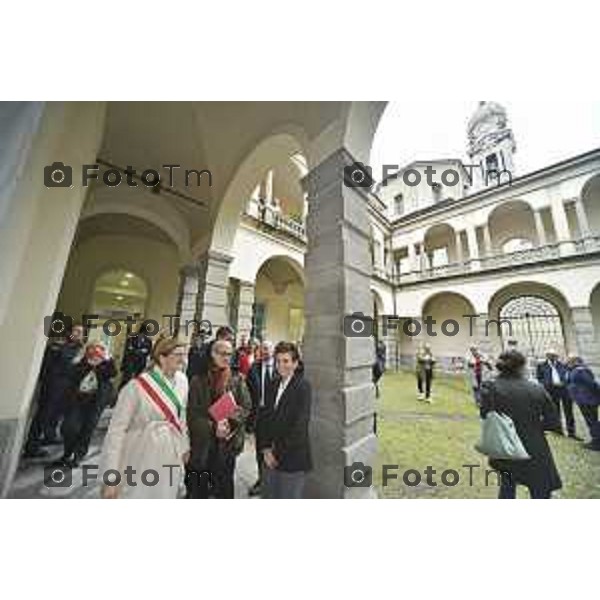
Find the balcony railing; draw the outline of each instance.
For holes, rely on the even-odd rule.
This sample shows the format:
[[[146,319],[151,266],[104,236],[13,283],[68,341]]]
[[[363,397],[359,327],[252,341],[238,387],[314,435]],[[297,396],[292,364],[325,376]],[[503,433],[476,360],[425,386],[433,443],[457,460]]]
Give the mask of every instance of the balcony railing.
[[[561,244],[549,244],[544,246],[518,251],[506,254],[498,254],[430,268],[428,267],[415,271],[400,274],[396,273],[385,275],[387,279],[396,284],[411,283],[427,280],[463,275],[469,273],[486,271],[506,267],[519,265],[532,264],[543,261],[561,258]],[[573,249],[569,255],[584,255],[600,251],[600,236],[593,236],[580,240],[567,242],[563,242],[571,245]],[[374,273],[381,277],[385,271],[374,268]]]
[[[557,243],[534,248],[526,249],[504,254],[500,254],[483,257],[479,260],[481,270],[485,270],[490,269],[513,265],[529,263],[560,258],[560,247]]]
[[[262,225],[268,228],[288,234],[297,239],[306,242],[306,229],[304,224],[294,219],[282,215],[279,211],[267,206],[261,207],[257,202],[250,202],[246,208],[245,214],[255,219]]]

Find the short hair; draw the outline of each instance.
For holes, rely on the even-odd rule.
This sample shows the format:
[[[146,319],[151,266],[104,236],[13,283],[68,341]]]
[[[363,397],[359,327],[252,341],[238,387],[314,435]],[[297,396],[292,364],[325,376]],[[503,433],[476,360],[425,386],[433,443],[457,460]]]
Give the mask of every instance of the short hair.
[[[152,351],[152,358],[154,362],[158,364],[160,356],[167,356],[171,354],[175,349],[179,347],[183,347],[183,345],[178,339],[171,337],[167,337],[158,340],[155,344]]]
[[[234,334],[233,330],[231,327],[227,326],[222,326],[217,329],[215,336],[217,340],[225,336],[233,336]]]
[[[300,354],[297,345],[291,342],[280,341],[276,346],[274,353],[276,356],[282,354],[290,354],[292,360],[296,362],[300,360]]]
[[[512,350],[503,353],[499,356],[496,365],[497,370],[501,373],[507,375],[516,375],[522,372],[527,362],[526,357],[518,351]]]

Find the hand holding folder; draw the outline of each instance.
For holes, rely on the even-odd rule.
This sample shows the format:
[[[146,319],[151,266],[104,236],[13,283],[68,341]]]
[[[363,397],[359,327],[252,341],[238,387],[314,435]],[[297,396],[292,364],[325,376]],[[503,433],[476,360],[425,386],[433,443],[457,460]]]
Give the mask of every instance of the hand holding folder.
[[[231,392],[227,392],[218,398],[208,409],[209,414],[216,423],[232,418],[237,413],[238,406]]]

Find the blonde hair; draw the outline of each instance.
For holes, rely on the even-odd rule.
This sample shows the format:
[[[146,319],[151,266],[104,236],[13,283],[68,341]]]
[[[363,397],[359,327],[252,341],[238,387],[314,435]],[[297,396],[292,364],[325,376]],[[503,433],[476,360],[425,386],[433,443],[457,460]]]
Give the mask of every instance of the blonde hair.
[[[176,338],[172,337],[159,337],[155,343],[152,350],[152,360],[154,364],[158,365],[160,364],[159,357],[162,356],[167,356],[172,353],[175,349],[184,345],[181,341]]]

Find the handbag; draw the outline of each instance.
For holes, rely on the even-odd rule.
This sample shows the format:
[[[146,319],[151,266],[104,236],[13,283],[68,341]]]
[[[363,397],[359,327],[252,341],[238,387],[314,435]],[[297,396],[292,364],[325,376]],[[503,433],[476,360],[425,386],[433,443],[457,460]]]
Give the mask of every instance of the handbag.
[[[486,417],[482,421],[481,436],[480,440],[475,446],[476,450],[492,459],[500,459],[518,461],[528,460],[532,458],[527,452],[516,430],[513,420],[507,415],[496,411],[493,405],[492,410],[487,413]],[[490,389],[493,397],[496,393],[492,384],[487,388]]]

